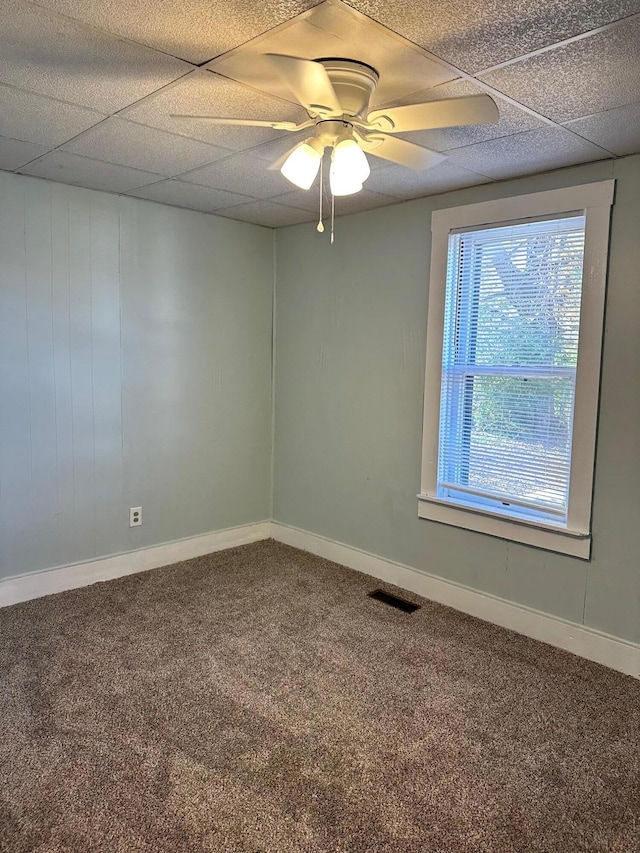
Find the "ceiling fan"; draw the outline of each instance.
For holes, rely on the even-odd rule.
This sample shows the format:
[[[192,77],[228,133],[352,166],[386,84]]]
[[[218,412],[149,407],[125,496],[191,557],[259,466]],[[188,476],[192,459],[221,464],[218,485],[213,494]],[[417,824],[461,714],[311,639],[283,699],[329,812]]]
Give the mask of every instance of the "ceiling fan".
[[[288,121],[268,121],[208,116],[174,115],[173,118],[202,120],[225,125],[263,126],[283,131],[298,132],[314,126],[314,133],[288,151],[268,168],[279,169],[286,178],[302,189],[309,189],[316,178],[326,148],[331,149],[330,186],[333,196],[349,195],[361,190],[370,170],[365,152],[415,170],[423,170],[445,160],[445,155],[393,135],[418,130],[496,122],[499,118],[498,108],[490,96],[483,94],[380,109],[369,110],[369,104],[379,80],[378,72],[369,65],[351,59],[329,58],[311,60],[279,54],[265,54],[262,58],[285,82],[293,95],[308,113],[309,119],[299,124]]]

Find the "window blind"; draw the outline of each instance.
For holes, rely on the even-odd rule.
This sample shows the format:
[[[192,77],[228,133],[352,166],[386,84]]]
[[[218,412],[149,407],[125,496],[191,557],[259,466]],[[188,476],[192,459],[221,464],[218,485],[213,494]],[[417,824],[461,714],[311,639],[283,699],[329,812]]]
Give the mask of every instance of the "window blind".
[[[462,231],[449,236],[441,395],[438,468],[438,497],[473,507],[566,526],[569,493],[575,385],[579,334],[585,224],[585,216],[571,214],[561,217]]]

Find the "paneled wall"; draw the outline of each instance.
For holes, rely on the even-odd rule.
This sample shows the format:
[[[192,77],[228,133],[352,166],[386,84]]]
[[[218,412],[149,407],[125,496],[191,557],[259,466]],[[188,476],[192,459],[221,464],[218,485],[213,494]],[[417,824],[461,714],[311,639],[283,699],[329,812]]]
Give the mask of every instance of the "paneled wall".
[[[273,231],[244,223],[0,172],[0,578],[71,563],[260,520],[270,517],[271,445],[271,313],[273,278]],[[128,528],[128,507],[143,505],[143,527]]]
[[[638,212],[640,193],[640,157],[631,157],[451,193],[338,219],[334,246],[306,225],[278,231],[274,519],[464,585],[637,642],[640,641],[640,558],[636,539],[639,513],[640,451],[640,230]],[[431,212],[435,209],[614,177],[618,181],[613,212],[593,514],[593,560],[587,562],[417,518],[417,496],[420,486],[422,415],[429,278]]]

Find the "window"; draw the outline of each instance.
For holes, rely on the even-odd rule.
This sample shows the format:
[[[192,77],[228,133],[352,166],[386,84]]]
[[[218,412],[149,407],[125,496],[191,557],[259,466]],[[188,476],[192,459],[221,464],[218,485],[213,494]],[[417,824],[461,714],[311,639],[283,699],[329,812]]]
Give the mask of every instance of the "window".
[[[434,212],[432,226],[433,233],[425,395],[422,478],[419,516],[585,558],[589,558],[591,501],[610,206],[613,198],[612,181]]]

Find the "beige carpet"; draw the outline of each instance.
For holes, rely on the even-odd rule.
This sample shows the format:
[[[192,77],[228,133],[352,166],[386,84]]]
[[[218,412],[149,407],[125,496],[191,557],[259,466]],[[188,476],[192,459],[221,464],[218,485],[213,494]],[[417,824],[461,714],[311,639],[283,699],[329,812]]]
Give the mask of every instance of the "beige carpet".
[[[640,682],[426,601],[411,616],[366,597],[378,582],[276,542],[263,542],[162,569],[0,610],[0,851],[6,852],[197,853],[201,851],[256,853],[516,853],[640,850]]]

